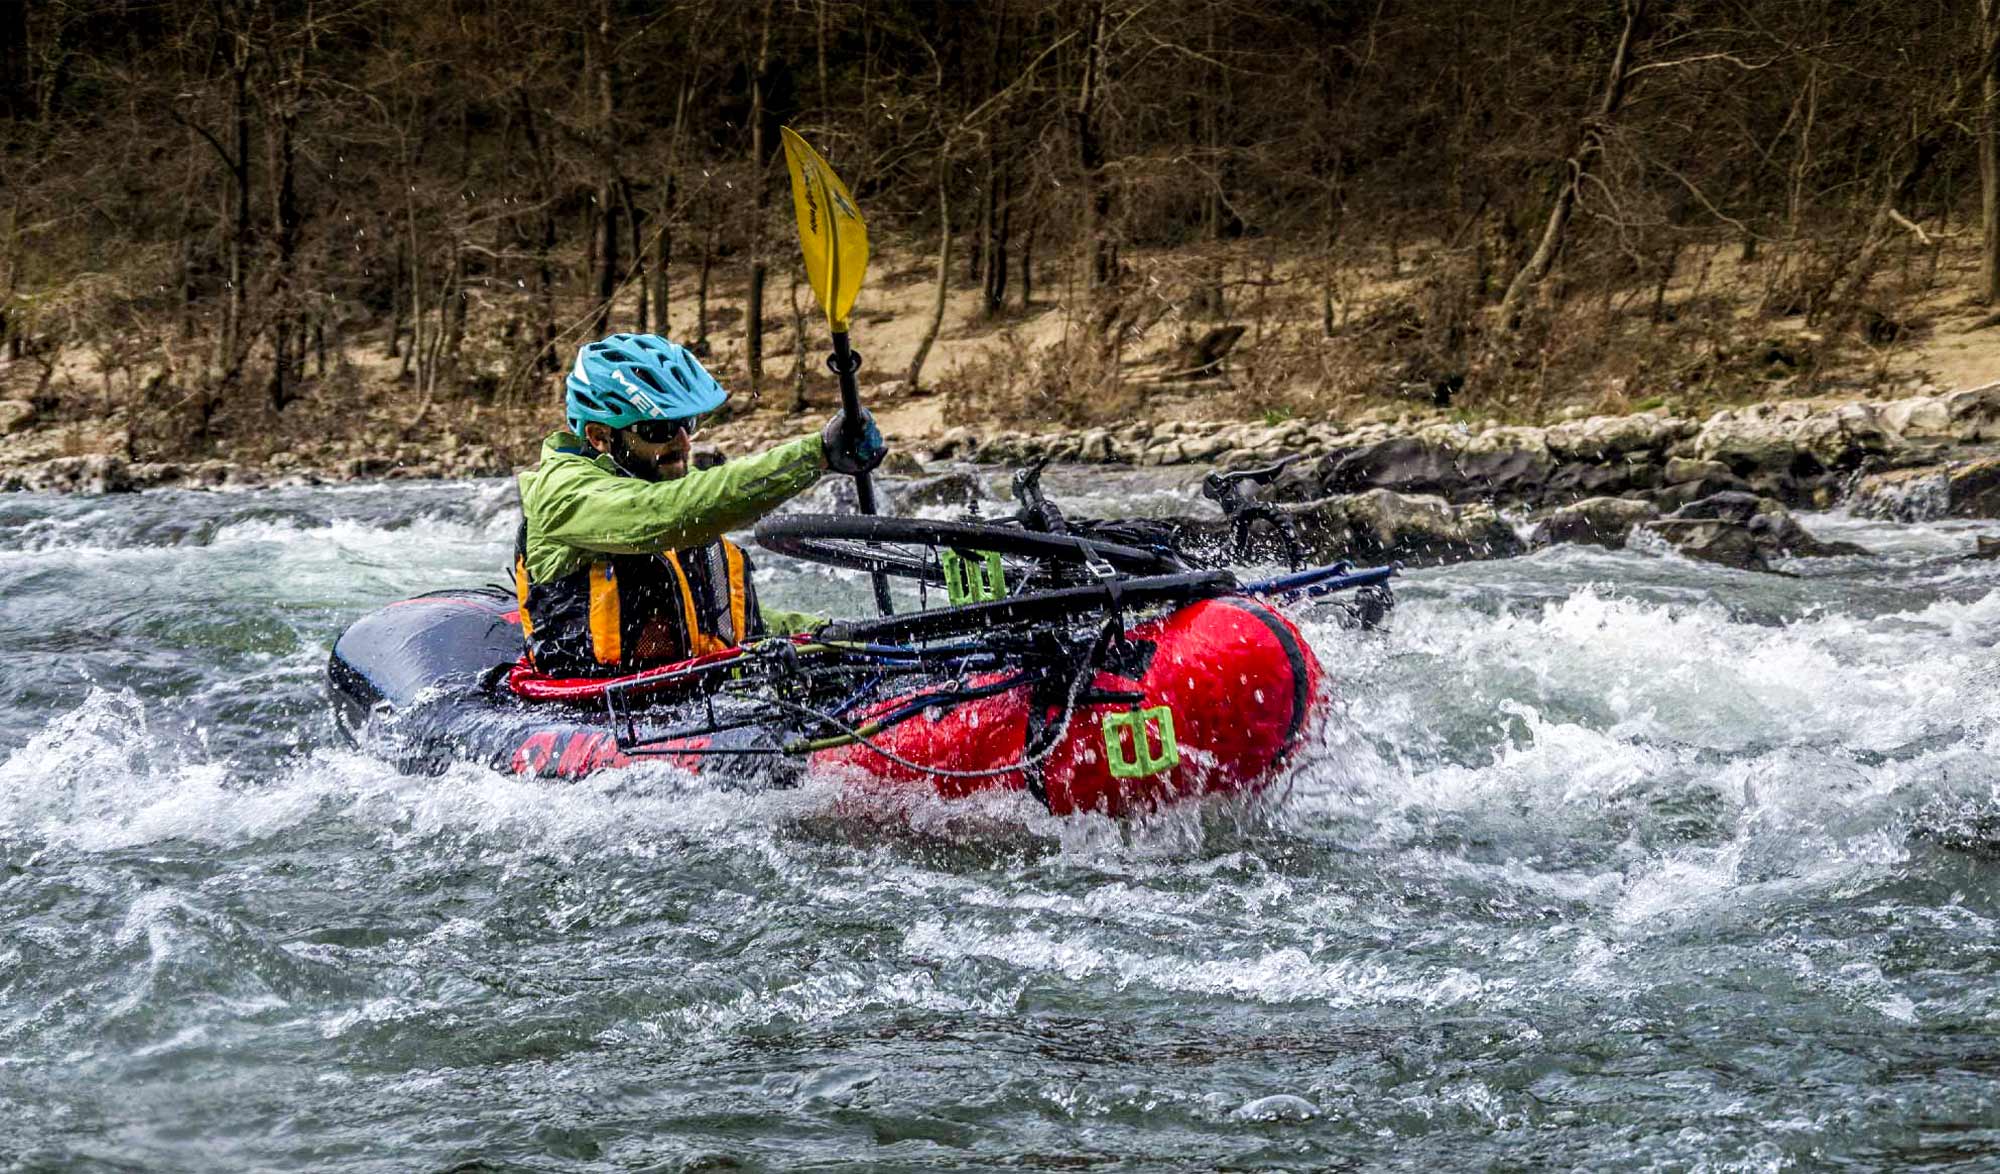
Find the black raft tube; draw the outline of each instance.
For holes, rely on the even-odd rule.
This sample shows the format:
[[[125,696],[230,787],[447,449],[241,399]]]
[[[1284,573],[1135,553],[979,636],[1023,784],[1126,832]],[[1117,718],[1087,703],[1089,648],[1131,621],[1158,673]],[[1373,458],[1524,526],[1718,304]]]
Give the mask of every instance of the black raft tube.
[[[862,417],[856,376],[861,364],[861,355],[851,349],[848,332],[840,331],[832,334],[833,352],[827,364],[838,375],[844,418],[849,429],[859,428]],[[878,511],[871,473],[866,469],[854,474],[860,511],[867,515],[876,515]],[[886,573],[878,569],[871,572],[872,583],[879,614],[886,616],[893,613]],[[850,435],[850,441],[859,439]]]

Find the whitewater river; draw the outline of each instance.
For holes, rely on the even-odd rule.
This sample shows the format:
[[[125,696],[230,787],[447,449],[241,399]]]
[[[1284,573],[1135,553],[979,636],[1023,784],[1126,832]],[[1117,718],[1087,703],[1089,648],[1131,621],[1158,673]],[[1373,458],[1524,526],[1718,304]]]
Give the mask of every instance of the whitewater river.
[[[1964,561],[1982,524],[1893,526],[1819,514],[1806,525],[1876,552],[1762,576],[1706,568],[1649,550],[1572,549],[1406,574],[1390,629],[1371,635],[1307,625],[1343,699],[1335,719],[1278,795],[1253,806],[1182,809],[1131,825],[1051,817],[1021,796],[871,813],[825,782],[786,792],[713,791],[660,764],[568,785],[518,782],[478,768],[409,776],[342,744],[324,707],[323,662],[346,622],[399,596],[496,579],[515,527],[511,487],[495,481],[88,498],[0,497],[0,1168],[59,1170],[1192,1169],[1241,1168],[1761,1170],[2000,1164],[2000,562]],[[1172,479],[1092,474],[1052,486],[1076,510],[1197,508]],[[859,605],[866,586],[771,565],[768,600],[821,611]]]

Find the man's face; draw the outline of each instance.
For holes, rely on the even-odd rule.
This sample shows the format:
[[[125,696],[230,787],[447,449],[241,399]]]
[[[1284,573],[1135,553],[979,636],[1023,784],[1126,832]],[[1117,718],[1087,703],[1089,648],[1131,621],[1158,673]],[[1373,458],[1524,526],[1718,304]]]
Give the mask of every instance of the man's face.
[[[600,423],[586,423],[585,438],[597,452],[611,454],[616,462],[629,474],[651,481],[667,481],[680,478],[687,473],[691,439],[685,431],[677,432],[668,441],[657,443],[646,441],[631,429],[614,430]]]

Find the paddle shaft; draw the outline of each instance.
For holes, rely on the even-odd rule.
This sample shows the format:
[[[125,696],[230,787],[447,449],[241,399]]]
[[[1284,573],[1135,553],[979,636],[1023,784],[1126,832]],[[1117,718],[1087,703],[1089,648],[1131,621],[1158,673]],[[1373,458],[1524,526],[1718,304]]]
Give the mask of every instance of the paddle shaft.
[[[862,419],[857,380],[859,359],[851,349],[849,334],[845,331],[832,333],[833,353],[831,364],[839,379],[843,415],[850,428],[860,428]],[[864,515],[875,515],[878,511],[871,471],[863,470],[854,474],[859,509]],[[871,573],[873,588],[879,613],[886,616],[893,613],[887,575],[878,570]]]

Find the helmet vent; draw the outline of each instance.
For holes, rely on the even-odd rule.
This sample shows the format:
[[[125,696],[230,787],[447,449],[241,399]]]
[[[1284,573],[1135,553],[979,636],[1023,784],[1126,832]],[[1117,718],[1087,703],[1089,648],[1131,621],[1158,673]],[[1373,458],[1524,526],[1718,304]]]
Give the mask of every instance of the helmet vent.
[[[698,360],[677,344],[654,334],[617,333],[582,346],[566,382],[570,420],[577,427],[592,421],[617,429],[643,419],[688,419],[716,409],[729,395]]]

